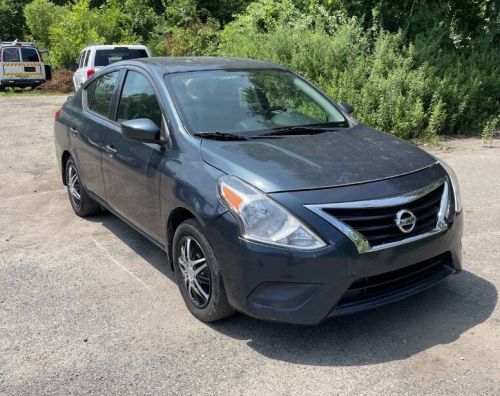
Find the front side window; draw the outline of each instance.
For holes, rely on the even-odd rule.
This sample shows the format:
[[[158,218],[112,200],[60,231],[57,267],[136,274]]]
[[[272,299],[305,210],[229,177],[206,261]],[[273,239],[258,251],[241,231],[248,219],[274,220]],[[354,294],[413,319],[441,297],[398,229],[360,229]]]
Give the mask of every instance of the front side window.
[[[21,48],[22,61],[27,62],[40,62],[37,50],[32,48]]]
[[[116,72],[112,72],[100,77],[87,87],[88,109],[109,118],[109,111],[113,93],[115,88],[119,73],[117,70]]]
[[[5,62],[20,62],[20,57],[19,48],[15,47],[6,47],[8,48],[3,48],[2,53],[2,61]]]
[[[347,125],[347,121],[339,110],[312,85],[292,73],[282,70],[254,70],[238,71],[216,70],[207,71],[178,73],[167,75],[166,79],[175,99],[177,108],[186,127],[193,133],[205,132],[246,133],[268,131],[287,127],[311,125]]]
[[[152,120],[161,128],[162,113],[156,96],[152,86],[145,76],[135,71],[129,71],[126,77],[118,107],[118,121],[121,122],[134,119],[147,118]]]

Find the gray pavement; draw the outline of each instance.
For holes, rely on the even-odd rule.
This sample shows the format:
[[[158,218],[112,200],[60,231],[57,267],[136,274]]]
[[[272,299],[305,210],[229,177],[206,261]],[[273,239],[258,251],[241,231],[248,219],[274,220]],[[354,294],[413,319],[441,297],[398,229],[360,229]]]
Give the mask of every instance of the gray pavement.
[[[466,219],[464,242],[464,272],[421,294],[391,305],[360,314],[334,319],[315,327],[299,327],[261,322],[239,314],[217,324],[207,325],[196,321],[185,308],[161,250],[108,212],[84,221],[73,214],[57,170],[53,141],[53,114],[65,98],[49,96],[0,96],[0,394],[260,394],[491,394],[500,395],[500,318],[498,306],[500,239],[500,141],[485,148],[479,139],[452,140],[448,151],[431,150],[455,167],[461,183]]]

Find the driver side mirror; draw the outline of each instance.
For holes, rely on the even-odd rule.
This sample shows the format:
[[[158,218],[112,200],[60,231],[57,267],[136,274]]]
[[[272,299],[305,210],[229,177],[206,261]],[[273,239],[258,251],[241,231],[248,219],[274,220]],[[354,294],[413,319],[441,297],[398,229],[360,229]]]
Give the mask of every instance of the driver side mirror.
[[[161,143],[161,131],[159,126],[151,120],[146,118],[139,118],[141,119],[136,119],[125,121],[120,124],[123,136],[128,139],[141,142],[150,143]]]
[[[341,103],[339,104],[342,109],[346,114],[351,115],[354,111],[354,107],[349,104],[345,103]]]
[[[75,72],[78,68],[78,64],[74,63],[69,63],[67,64],[66,65],[66,69],[71,70],[69,71]]]

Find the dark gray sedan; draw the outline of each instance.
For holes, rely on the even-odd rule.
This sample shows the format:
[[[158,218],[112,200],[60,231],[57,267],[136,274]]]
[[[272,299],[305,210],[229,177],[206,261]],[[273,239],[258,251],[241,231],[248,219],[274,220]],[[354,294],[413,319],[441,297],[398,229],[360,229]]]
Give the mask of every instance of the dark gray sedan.
[[[359,311],[410,296],[461,270],[461,242],[463,218],[457,179],[450,167],[411,144],[356,122],[349,104],[338,104],[301,77],[278,65],[245,59],[215,58],[152,58],[116,63],[97,72],[56,114],[55,131],[56,153],[74,213],[82,217],[94,214],[104,206],[165,250],[188,309],[202,322],[222,319],[236,310],[267,320],[312,325],[332,316]]]

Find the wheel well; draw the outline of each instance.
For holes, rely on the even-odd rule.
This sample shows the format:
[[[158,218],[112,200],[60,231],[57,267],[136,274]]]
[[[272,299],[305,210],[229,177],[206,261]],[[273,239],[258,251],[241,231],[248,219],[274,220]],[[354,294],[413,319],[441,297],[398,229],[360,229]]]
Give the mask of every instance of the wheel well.
[[[66,165],[67,161],[71,156],[71,155],[68,151],[64,151],[62,156],[61,163],[61,173],[63,184],[66,185]]]
[[[170,264],[172,271],[174,271],[173,259],[172,254],[172,248],[174,235],[177,228],[181,223],[189,219],[196,218],[193,213],[186,209],[181,207],[180,207],[173,210],[170,215],[167,224],[167,246],[168,256]]]

